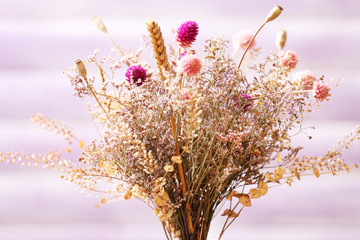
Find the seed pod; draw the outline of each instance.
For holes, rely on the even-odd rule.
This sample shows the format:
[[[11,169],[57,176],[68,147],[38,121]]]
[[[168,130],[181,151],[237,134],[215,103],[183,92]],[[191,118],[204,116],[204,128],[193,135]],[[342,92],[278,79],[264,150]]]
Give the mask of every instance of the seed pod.
[[[75,62],[77,71],[80,76],[85,80],[87,79],[87,71],[85,67],[83,61],[82,63],[81,59],[76,59]]]
[[[282,30],[277,34],[276,39],[276,44],[280,52],[281,50],[282,52],[282,50],[285,45],[287,37],[287,34],[285,30]]]
[[[96,27],[98,28],[105,33],[107,33],[107,29],[101,18],[97,16],[96,16],[92,18],[92,20]]]
[[[268,22],[273,20],[277,18],[281,13],[283,9],[281,6],[278,5],[274,7],[269,13],[266,19]]]

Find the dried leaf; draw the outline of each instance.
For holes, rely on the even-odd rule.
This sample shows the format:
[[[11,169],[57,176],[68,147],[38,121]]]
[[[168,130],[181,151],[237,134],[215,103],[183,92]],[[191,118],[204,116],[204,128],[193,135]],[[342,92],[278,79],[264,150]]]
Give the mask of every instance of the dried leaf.
[[[101,168],[106,166],[106,165],[103,161],[99,161],[98,164],[99,167]]]
[[[283,176],[282,173],[275,170],[275,172],[274,177],[276,181],[277,179],[277,181],[282,179]]]
[[[259,150],[258,149],[254,149],[256,150],[252,150],[254,151],[252,152],[255,156],[259,157],[261,154]]]
[[[184,152],[189,153],[190,151],[188,146],[183,146],[182,148]]]
[[[101,203],[103,204],[107,204],[107,199],[105,197],[101,199]]]
[[[128,200],[132,197],[132,193],[130,189],[124,196],[125,201],[126,200]]]
[[[280,173],[281,171],[281,174],[285,173],[285,168],[278,166],[277,169]]]
[[[240,203],[247,207],[250,207],[251,206],[251,202],[250,198],[248,194],[241,194],[241,196],[239,198]]]
[[[265,176],[266,179],[272,182],[276,182],[275,179],[269,174],[273,174],[272,173],[268,174],[270,173],[266,173]]]
[[[107,168],[107,170],[106,170],[109,175],[113,175],[115,173],[116,169],[116,167],[110,164]]]
[[[167,203],[167,201],[166,201],[160,197],[158,197],[154,199],[156,205],[160,207],[165,206]]]
[[[85,143],[82,139],[79,143],[79,147],[82,148],[84,148],[85,144]]]
[[[250,189],[249,193],[251,197],[251,199],[255,199],[260,198],[262,194],[261,193],[259,189],[257,189],[253,188],[255,189]]]
[[[320,175],[320,174],[319,170],[315,167],[313,167],[313,171],[316,177],[319,177]]]
[[[238,214],[233,211],[229,209],[227,209],[220,215],[223,216],[229,216],[229,218],[234,218],[239,216]]]
[[[181,231],[179,230],[175,232],[174,235],[175,238],[180,238],[181,234]]]
[[[280,153],[277,153],[277,155],[275,161],[276,162],[282,162],[282,157],[281,159]]]
[[[226,209],[221,215],[222,216],[228,216],[231,212],[231,210],[230,209]]]
[[[237,194],[237,190],[236,192],[235,190],[231,192],[227,195],[226,199],[231,201],[233,196],[235,196]]]
[[[349,167],[348,165],[344,163],[343,165],[344,169],[348,172],[350,172]]]
[[[266,183],[261,180],[258,182],[258,187],[261,194],[261,195],[265,195],[268,191],[268,185]]]
[[[275,172],[274,177],[276,180],[281,180],[283,178],[283,174],[285,171],[286,170],[282,167],[280,167],[278,166],[276,170],[275,168],[274,174]]]
[[[163,189],[165,188],[161,189],[159,195],[163,200],[168,201],[169,200],[169,196],[167,192]]]
[[[163,187],[158,194],[154,194],[154,200],[157,206],[161,207],[167,205],[168,199],[169,201],[169,196],[167,192],[166,192]]]
[[[171,165],[166,165],[165,167],[164,165],[164,170],[167,172],[173,172],[174,171],[174,167]]]
[[[158,219],[162,222],[164,222],[170,219],[173,214],[173,213],[174,212],[170,211],[165,214],[160,214],[158,217]]]
[[[172,156],[172,161],[176,163],[181,164],[182,162],[181,156]]]

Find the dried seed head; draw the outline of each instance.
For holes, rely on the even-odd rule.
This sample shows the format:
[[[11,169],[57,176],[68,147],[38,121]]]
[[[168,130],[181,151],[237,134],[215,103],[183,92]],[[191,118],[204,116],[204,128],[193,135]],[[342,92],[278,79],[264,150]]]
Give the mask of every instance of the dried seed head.
[[[269,13],[266,19],[267,21],[268,22],[273,20],[277,18],[281,13],[283,9],[281,6],[278,5],[274,7]]]
[[[163,69],[167,71],[170,71],[170,66],[169,64],[163,37],[162,38],[162,33],[160,28],[156,22],[152,20],[150,20],[145,24],[147,24],[147,28],[150,34],[151,41],[153,46],[153,50],[156,56],[157,64],[163,80],[165,80],[165,76],[163,75],[162,70]]]
[[[133,83],[137,85],[137,86],[141,86],[147,78],[147,74],[145,69],[139,65],[133,65],[127,69],[127,71],[125,75],[126,76],[126,80],[131,84]]]
[[[197,23],[194,21],[188,21],[181,24],[181,26],[177,29],[177,33],[176,40],[178,43],[180,47],[186,48],[191,46],[193,42],[195,42],[197,36],[199,31],[199,27]]]
[[[107,33],[107,29],[101,18],[97,16],[96,16],[92,18],[93,23],[95,24],[97,28],[98,28],[105,33]]]
[[[280,52],[281,51],[282,51],[284,46],[285,46],[286,41],[287,37],[287,34],[285,30],[281,30],[280,33],[279,31],[276,37],[276,44]]]
[[[77,59],[75,60],[76,68],[78,73],[84,80],[87,79],[87,71],[85,67],[83,61],[82,63],[81,59]]]

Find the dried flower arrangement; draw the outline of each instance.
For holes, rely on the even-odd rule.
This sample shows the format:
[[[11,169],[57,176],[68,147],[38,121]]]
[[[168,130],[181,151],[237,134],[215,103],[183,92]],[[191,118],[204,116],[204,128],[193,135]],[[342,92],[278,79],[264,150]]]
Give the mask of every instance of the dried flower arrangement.
[[[298,61],[297,53],[283,50],[286,40],[286,31],[279,32],[276,41],[280,54],[271,53],[264,62],[247,68],[256,75],[250,80],[240,68],[247,51],[252,56],[256,55],[255,38],[262,28],[280,15],[282,8],[277,6],[271,10],[264,23],[254,35],[246,30],[234,38],[235,53],[230,57],[226,54],[228,41],[218,38],[213,38],[206,41],[203,60],[191,47],[197,36],[199,29],[197,22],[187,21],[178,28],[176,38],[179,48],[178,52],[170,46],[166,49],[160,28],[155,21],[148,21],[147,26],[158,69],[154,69],[148,64],[140,61],[140,52],[127,54],[113,41],[100,17],[93,18],[95,25],[110,37],[116,47],[119,58],[104,57],[100,61],[97,50],[85,63],[79,59],[75,61],[75,67],[65,72],[74,88],[76,96],[83,97],[87,95],[92,96],[97,103],[90,110],[96,124],[101,126],[101,138],[88,144],[78,140],[69,127],[38,114],[31,119],[40,126],[64,136],[69,143],[78,142],[83,152],[77,163],[63,159],[60,151],[51,151],[45,154],[28,154],[15,152],[0,154],[0,161],[55,168],[64,171],[64,180],[77,184],[84,190],[104,193],[103,204],[120,197],[127,199],[137,198],[149,206],[161,222],[167,239],[206,240],[213,217],[226,201],[229,207],[222,213],[225,220],[219,239],[244,209],[252,205],[252,201],[266,194],[269,187],[285,184],[290,185],[304,175],[334,174],[350,168],[341,158],[342,151],[350,147],[355,140],[360,139],[360,125],[328,152],[318,157],[298,156],[302,147],[292,145],[291,138],[302,130],[303,116],[329,97],[329,89],[337,84],[329,85],[308,70],[297,72],[294,80],[288,79],[288,73],[296,68]],[[232,60],[239,50],[244,50],[239,65]],[[87,70],[93,67],[99,72],[99,77],[88,76]],[[127,69],[121,77],[115,74],[123,67]]]

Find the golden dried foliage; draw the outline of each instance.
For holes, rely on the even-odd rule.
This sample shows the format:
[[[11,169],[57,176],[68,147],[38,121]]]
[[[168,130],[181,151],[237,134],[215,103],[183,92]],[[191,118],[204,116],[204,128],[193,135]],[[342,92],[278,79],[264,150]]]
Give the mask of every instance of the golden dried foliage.
[[[72,144],[74,140],[75,141],[79,142],[81,145],[81,143],[76,136],[74,129],[73,129],[66,125],[57,121],[55,121],[47,117],[42,114],[36,114],[31,117],[31,121],[32,121],[36,124],[44,129],[55,133],[63,137],[68,143],[68,144]]]
[[[239,202],[243,205],[247,207],[248,207],[252,206],[250,198],[251,197],[247,194],[241,194],[239,197]]]

